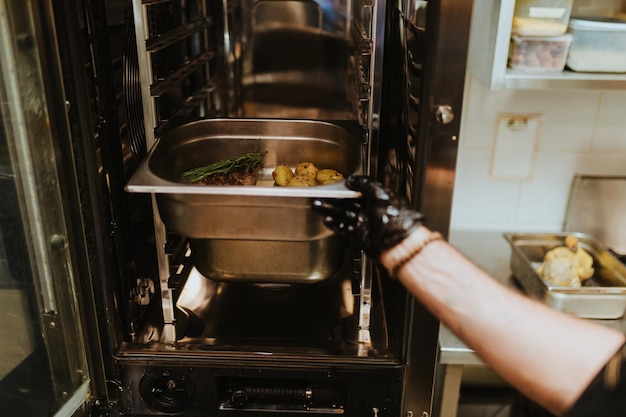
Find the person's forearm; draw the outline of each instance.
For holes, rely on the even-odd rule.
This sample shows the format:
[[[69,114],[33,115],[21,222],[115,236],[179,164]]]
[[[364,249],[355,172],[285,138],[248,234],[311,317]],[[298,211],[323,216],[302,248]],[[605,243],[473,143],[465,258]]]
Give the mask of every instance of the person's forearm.
[[[595,375],[624,342],[623,334],[606,327],[561,313],[503,286],[444,241],[436,240],[426,246],[400,269],[397,277],[415,297],[419,300],[488,365],[522,393],[554,413],[561,414],[571,406]],[[380,261],[384,267],[389,268],[431,234],[428,229],[421,227],[398,245],[382,254]]]

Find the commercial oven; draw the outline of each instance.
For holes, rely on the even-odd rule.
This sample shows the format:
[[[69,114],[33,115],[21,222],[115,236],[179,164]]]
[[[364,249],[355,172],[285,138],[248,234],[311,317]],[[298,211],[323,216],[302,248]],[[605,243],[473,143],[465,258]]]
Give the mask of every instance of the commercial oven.
[[[433,412],[438,322],[374,261],[326,228],[309,206],[314,198],[356,198],[341,182],[313,187],[276,187],[271,173],[280,164],[307,162],[349,174],[368,174],[405,196],[412,206],[425,214],[429,227],[448,234],[472,1],[292,0],[93,0],[0,1],[2,122],[0,150],[1,209],[0,294],[3,299],[1,351],[10,357],[0,375],[0,411],[14,415],[255,416],[308,414],[358,416],[430,416]],[[252,150],[264,152],[256,186],[200,186],[181,183],[181,171]]]

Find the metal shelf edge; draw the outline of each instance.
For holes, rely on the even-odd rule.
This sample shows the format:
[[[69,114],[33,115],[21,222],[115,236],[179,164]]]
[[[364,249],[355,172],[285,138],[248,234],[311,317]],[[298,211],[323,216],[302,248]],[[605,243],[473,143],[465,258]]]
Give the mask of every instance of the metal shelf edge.
[[[620,74],[608,73],[604,74],[598,73],[579,73],[568,71],[552,74],[535,74],[517,73],[507,70],[504,79],[504,87],[508,89],[583,89],[606,90],[626,90],[626,74]]]

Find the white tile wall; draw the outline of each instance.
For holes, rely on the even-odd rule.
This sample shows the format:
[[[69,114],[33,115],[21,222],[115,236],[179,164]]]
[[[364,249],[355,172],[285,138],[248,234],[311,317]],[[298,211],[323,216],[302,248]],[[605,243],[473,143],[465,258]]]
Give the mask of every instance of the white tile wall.
[[[544,231],[548,232],[562,230],[571,183],[575,174],[626,176],[626,91],[570,90],[507,90],[493,91],[468,74],[466,85],[451,223],[452,230]],[[540,113],[542,121],[530,178],[523,180],[510,180],[491,178],[488,172],[495,138],[497,118],[499,114],[524,114]]]
[[[601,107],[598,112],[596,129],[595,129],[592,147],[593,150],[622,151],[626,151],[626,111],[625,92],[621,91],[605,91],[602,96]]]

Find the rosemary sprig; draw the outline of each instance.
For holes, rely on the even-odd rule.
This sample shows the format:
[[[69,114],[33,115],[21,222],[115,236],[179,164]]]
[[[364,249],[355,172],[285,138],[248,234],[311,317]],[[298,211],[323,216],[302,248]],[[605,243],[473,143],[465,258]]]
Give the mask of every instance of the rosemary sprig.
[[[268,151],[260,153],[258,152],[251,152],[235,157],[219,161],[205,166],[194,168],[184,172],[181,179],[186,182],[193,183],[197,182],[205,178],[215,175],[226,175],[237,171],[244,170],[248,172],[252,171],[261,161]]]

